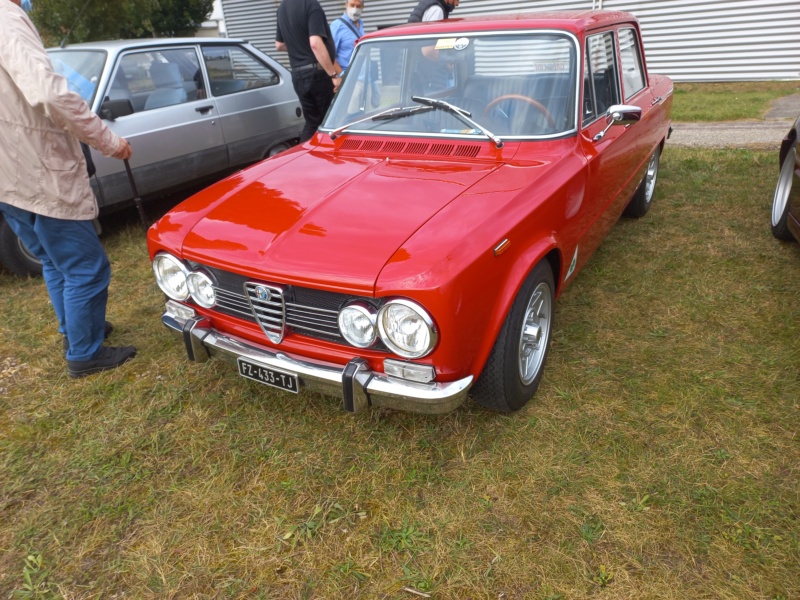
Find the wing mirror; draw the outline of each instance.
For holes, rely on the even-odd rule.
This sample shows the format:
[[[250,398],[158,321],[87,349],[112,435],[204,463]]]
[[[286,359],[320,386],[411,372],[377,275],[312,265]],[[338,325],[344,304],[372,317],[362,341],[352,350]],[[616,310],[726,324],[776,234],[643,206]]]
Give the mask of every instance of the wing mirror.
[[[105,100],[102,104],[99,113],[102,119],[113,121],[120,117],[126,116],[134,113],[131,101],[127,99],[119,99],[117,100]]]
[[[607,124],[604,130],[595,135],[593,139],[596,142],[602,139],[610,128],[615,125],[623,125],[627,126],[637,122],[641,119],[642,109],[637,106],[619,104],[610,106],[606,114],[606,120]]]

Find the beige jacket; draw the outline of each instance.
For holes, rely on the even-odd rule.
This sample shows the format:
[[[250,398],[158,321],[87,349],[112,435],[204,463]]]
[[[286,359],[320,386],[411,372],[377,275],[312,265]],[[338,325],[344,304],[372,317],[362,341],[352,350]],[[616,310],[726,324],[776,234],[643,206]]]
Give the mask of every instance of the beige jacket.
[[[79,95],[69,90],[67,80],[55,72],[35,27],[21,8],[8,0],[0,0],[0,124],[0,201],[41,215],[70,220],[90,220],[98,215],[97,204],[90,186],[84,158],[78,139],[110,156],[117,152],[123,143],[90,108]]]

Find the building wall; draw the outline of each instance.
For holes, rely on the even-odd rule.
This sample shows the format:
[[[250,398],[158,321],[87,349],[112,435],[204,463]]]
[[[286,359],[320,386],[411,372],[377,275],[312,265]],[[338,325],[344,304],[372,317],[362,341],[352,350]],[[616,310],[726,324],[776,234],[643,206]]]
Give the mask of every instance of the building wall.
[[[635,1],[613,0],[462,0],[452,17],[492,14],[511,14],[530,11],[599,8],[630,11],[640,19],[650,72],[667,74],[677,81],[727,81],[800,79],[800,2],[781,0],[653,0]],[[275,21],[279,0],[222,0],[229,37],[244,38],[287,65],[286,56],[274,51]],[[417,0],[365,0],[365,24],[368,31],[405,22]],[[319,0],[330,21],[343,13],[344,0]]]

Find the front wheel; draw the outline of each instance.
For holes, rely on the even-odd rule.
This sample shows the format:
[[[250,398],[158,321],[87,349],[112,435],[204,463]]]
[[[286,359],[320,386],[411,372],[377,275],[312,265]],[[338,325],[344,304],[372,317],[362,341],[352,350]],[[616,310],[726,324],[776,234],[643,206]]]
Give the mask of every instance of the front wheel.
[[[555,288],[552,268],[547,260],[542,260],[531,272],[519,292],[503,325],[482,373],[472,391],[473,398],[483,407],[499,412],[508,413],[521,409],[535,393],[541,380],[549,347],[554,316]]]
[[[796,161],[796,147],[792,146],[784,160],[776,187],[772,206],[771,229],[773,236],[780,240],[787,241],[791,241],[794,239],[792,234],[788,227],[787,222],[790,206],[789,202],[793,179],[794,170]]]
[[[648,212],[651,205],[657,180],[660,156],[660,147],[657,147],[650,158],[645,175],[642,180],[633,197],[625,209],[623,214],[628,217],[635,218],[639,218],[643,216]]]
[[[42,267],[41,262],[37,259],[17,236],[5,220],[1,218],[0,223],[0,263],[10,271],[15,274],[23,277],[32,276],[40,276],[42,273]]]

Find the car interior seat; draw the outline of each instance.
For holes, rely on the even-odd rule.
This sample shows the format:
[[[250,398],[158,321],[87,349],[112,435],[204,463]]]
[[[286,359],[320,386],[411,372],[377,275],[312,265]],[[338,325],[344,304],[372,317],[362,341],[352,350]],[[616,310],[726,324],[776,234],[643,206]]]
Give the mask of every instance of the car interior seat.
[[[180,71],[177,65],[170,63],[153,62],[150,67],[150,76],[156,88],[148,97],[145,103],[144,109],[148,110],[183,103],[187,101],[188,97]]]

